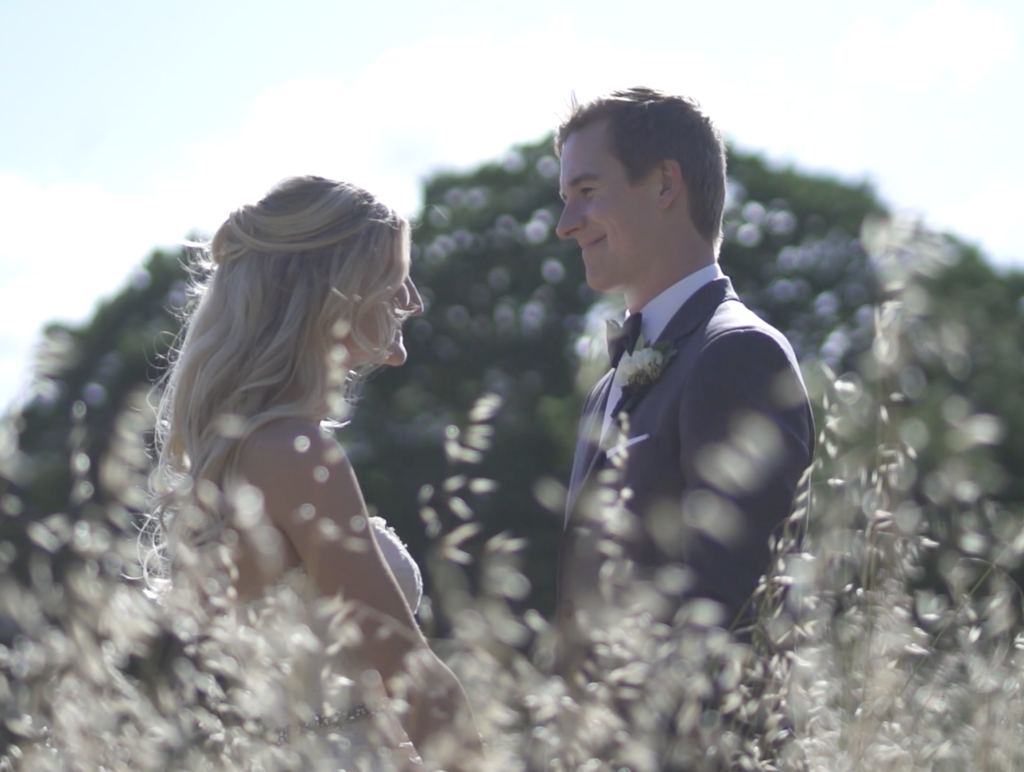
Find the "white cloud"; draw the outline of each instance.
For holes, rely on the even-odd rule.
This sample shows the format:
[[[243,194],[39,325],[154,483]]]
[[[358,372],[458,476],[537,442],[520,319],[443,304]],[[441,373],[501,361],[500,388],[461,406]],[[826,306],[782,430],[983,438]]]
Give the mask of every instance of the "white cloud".
[[[499,156],[513,144],[537,139],[556,125],[574,90],[582,100],[610,88],[642,83],[691,91],[714,69],[695,57],[678,53],[663,55],[635,51],[592,40],[584,42],[566,33],[567,22],[559,19],[518,37],[439,37],[383,53],[351,81],[301,77],[264,93],[251,105],[236,136],[182,149],[174,174],[151,183],[152,195],[142,199],[117,195],[93,185],[36,186],[18,176],[0,176],[0,209],[6,213],[0,228],[0,303],[8,320],[0,334],[0,407],[5,406],[27,378],[25,364],[42,325],[49,320],[83,321],[100,298],[112,294],[124,281],[130,270],[154,245],[174,242],[195,229],[212,232],[232,208],[260,197],[273,183],[291,174],[314,173],[348,180],[367,188],[404,214],[414,214],[420,203],[423,179],[439,169],[465,168]]]
[[[194,227],[211,232],[231,208],[260,197],[275,181],[294,173],[316,173],[362,184],[403,213],[414,214],[419,206],[423,179],[439,168],[460,169],[500,156],[511,144],[537,139],[556,125],[573,90],[582,100],[613,88],[643,84],[698,96],[723,129],[741,142],[808,165],[857,175],[869,169],[894,180],[920,177],[893,146],[907,140],[934,141],[901,98],[908,85],[970,87],[1014,56],[1016,42],[1011,28],[994,15],[953,0],[937,0],[890,24],[866,18],[854,26],[836,49],[836,60],[824,59],[812,66],[795,51],[781,53],[758,69],[733,50],[699,55],[685,45],[657,46],[580,37],[566,18],[517,36],[439,37],[387,51],[350,79],[299,78],[269,90],[252,103],[235,135],[186,148],[160,149],[175,155],[176,169],[162,179],[135,181],[136,188],[150,191],[145,198],[124,197],[91,185],[36,186],[18,176],[0,176],[0,303],[6,320],[0,332],[0,408],[14,392],[11,372],[21,372],[41,324],[52,318],[82,320],[100,297],[111,294],[153,245],[180,239]],[[933,219],[966,234],[984,234],[986,247],[1011,256],[1021,243],[1014,203],[1024,199],[1019,181],[989,181],[964,197],[955,184],[952,191],[912,189],[917,200],[896,201],[926,210]],[[947,157],[951,181],[960,162],[960,178],[972,175],[970,158]],[[885,105],[889,128],[880,123],[874,100]]]
[[[928,212],[928,219],[940,227],[949,229],[970,240],[984,240],[986,253],[995,265],[1020,270],[1024,265],[1024,229],[1021,224],[1024,207],[1024,182],[994,173],[983,177],[973,186],[964,191],[962,196]]]
[[[0,231],[0,306],[4,311],[4,324],[0,332],[0,410],[28,383],[27,362],[44,323],[53,320],[79,321],[90,313],[98,299],[122,284],[128,273],[155,245],[175,240],[178,229],[167,223],[162,212],[150,202],[111,194],[93,185],[79,184],[40,188],[15,175],[0,175],[0,211],[6,213]]]
[[[266,92],[253,104],[237,137],[191,148],[185,157],[189,174],[167,183],[159,195],[167,205],[186,200],[211,228],[234,206],[259,197],[272,183],[289,174],[313,173],[345,179],[368,188],[403,213],[414,213],[419,204],[423,177],[441,168],[464,168],[499,155],[515,143],[534,140],[556,126],[573,90],[583,99],[612,87],[649,83],[671,88],[685,79],[687,92],[712,69],[693,56],[644,54],[590,41],[585,44],[565,34],[564,25],[558,22],[513,39],[440,37],[388,51],[367,66],[354,81],[302,78]],[[586,53],[595,47],[605,52],[599,58]]]
[[[873,17],[858,19],[834,51],[841,74],[867,88],[876,88],[882,84],[898,90],[916,92],[945,83],[960,91],[970,90],[1014,55],[1016,43],[1012,25],[992,11],[969,6],[957,0],[936,0],[930,4],[913,10],[895,27]]]

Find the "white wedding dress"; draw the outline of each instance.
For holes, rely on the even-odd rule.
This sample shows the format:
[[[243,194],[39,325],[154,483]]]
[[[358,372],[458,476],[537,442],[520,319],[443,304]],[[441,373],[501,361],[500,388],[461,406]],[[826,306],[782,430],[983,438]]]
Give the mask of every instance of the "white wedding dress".
[[[357,620],[360,609],[339,599],[321,597],[303,568],[293,568],[284,573],[280,585],[258,600],[246,604],[242,629],[254,632],[247,637],[236,629],[231,641],[226,634],[220,641],[234,649],[241,683],[237,693],[227,695],[245,721],[246,734],[238,733],[238,741],[250,743],[251,762],[242,768],[315,770],[319,772],[385,772],[421,768],[410,742],[394,716],[385,709],[368,710],[361,695],[375,672],[353,652],[352,643],[362,635]],[[422,573],[402,542],[381,517],[370,520],[379,548],[413,612],[418,608],[422,595]],[[234,752],[238,764],[246,752]]]

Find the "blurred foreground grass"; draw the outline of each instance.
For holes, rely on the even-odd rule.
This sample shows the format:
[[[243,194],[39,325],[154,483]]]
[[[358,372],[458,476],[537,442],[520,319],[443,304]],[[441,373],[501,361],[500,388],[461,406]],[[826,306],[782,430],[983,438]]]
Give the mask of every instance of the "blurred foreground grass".
[[[1019,513],[1004,511],[985,496],[992,483],[1013,471],[998,469],[986,449],[1000,441],[1001,423],[956,396],[938,392],[927,376],[935,352],[954,370],[958,348],[929,306],[928,281],[957,259],[949,244],[909,222],[877,219],[865,225],[864,242],[882,286],[883,300],[875,309],[873,343],[853,370],[837,374],[819,364],[805,374],[822,423],[811,490],[774,546],[777,560],[759,590],[761,613],[751,647],[706,624],[699,602],[678,616],[676,625],[654,625],[640,604],[625,604],[614,625],[595,631],[599,674],[583,701],[547,675],[553,633],[542,613],[521,609],[532,582],[523,572],[523,541],[504,533],[485,539],[462,491],[489,492],[496,484],[473,473],[491,441],[491,422],[501,403],[493,394],[481,397],[464,427],[446,433],[450,477],[422,483],[419,515],[432,546],[426,565],[434,587],[421,621],[452,631],[438,645],[468,688],[496,770],[526,769],[546,757],[572,760],[568,768],[611,769],[610,757],[637,770],[655,770],[659,753],[671,753],[695,770],[712,769],[724,759],[734,769],[891,770],[1015,770],[1024,768],[1024,716],[1019,589],[1008,577],[1024,548]],[[349,630],[343,606],[306,608],[291,594],[276,595],[276,615],[253,620],[206,596],[202,588],[182,588],[159,604],[144,589],[134,517],[144,501],[151,416],[144,393],[129,399],[99,473],[109,503],[93,507],[82,405],[75,409],[67,462],[78,479],[67,507],[84,514],[75,520],[60,512],[24,523],[15,496],[4,495],[0,562],[0,770],[316,769],[317,759],[266,740],[252,724],[258,716],[288,709],[294,697],[291,681],[308,639],[307,613],[332,615],[342,640]],[[14,415],[0,425],[0,474],[17,479],[20,464]],[[609,573],[608,598],[630,596],[627,567]],[[558,510],[557,483],[537,481],[540,502]],[[612,531],[627,516],[620,500],[608,501],[607,524]],[[957,522],[956,545],[937,530]],[[927,441],[937,424],[945,427],[944,442]]]

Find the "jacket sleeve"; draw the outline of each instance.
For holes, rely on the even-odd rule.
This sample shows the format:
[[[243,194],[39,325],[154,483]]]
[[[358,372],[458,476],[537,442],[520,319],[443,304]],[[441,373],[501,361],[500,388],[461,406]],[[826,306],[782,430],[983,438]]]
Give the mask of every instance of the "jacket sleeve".
[[[761,576],[770,564],[769,537],[791,513],[798,484],[812,460],[814,430],[806,393],[788,344],[763,329],[733,329],[709,340],[697,358],[681,398],[679,416],[680,468],[683,478],[681,544],[677,546],[684,563],[693,573],[695,583],[691,594],[712,599],[725,606],[727,626],[742,615]]]

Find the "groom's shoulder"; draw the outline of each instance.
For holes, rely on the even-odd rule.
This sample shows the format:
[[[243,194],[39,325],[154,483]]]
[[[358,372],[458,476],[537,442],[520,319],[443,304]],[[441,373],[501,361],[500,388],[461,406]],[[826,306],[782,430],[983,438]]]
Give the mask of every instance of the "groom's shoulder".
[[[722,303],[717,307],[709,320],[706,330],[705,337],[711,339],[723,335],[740,331],[746,331],[756,334],[760,333],[774,339],[784,341],[788,347],[788,342],[784,334],[769,322],[736,297],[728,301]]]
[[[739,298],[734,295],[724,299],[714,310],[708,325],[708,331],[717,332],[740,327],[746,327],[757,329],[767,328],[774,329],[769,323],[749,307]]]
[[[796,354],[785,334],[739,300],[733,299],[719,305],[708,321],[700,346],[702,359],[713,350],[718,352],[733,351],[741,357],[752,351],[774,351],[776,356],[781,357],[788,362],[791,367],[798,367]]]

